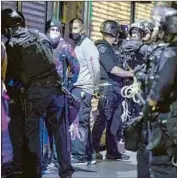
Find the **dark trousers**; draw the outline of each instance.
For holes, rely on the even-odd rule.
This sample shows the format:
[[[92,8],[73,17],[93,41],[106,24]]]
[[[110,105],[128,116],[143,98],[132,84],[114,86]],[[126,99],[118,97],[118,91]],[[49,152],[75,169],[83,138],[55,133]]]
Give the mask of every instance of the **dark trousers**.
[[[165,137],[165,132],[162,132],[162,134],[164,134],[160,143],[159,149],[156,149],[152,150],[152,157],[150,161],[150,164],[152,172],[155,178],[176,178],[177,176],[177,165],[175,165],[172,164],[172,156],[167,155],[168,152],[170,147],[169,142],[169,137]],[[176,139],[177,127],[177,122],[176,110],[171,110],[175,112],[167,113],[159,113],[158,117],[157,119],[162,121],[167,119],[168,122],[165,124],[165,128],[167,128],[167,132],[171,138]],[[159,126],[155,123],[152,123],[152,133],[156,127],[158,127]],[[176,154],[173,155],[175,155],[174,162],[177,164],[177,158]],[[175,154],[177,152],[175,148],[174,152]],[[156,136],[157,138],[160,134]],[[176,145],[175,144],[174,149]]]
[[[85,137],[83,141],[79,140],[76,136],[75,140],[72,141],[72,156],[75,158],[81,160],[85,160],[83,161],[90,159],[92,152],[92,144],[90,128],[90,121],[91,103],[92,95],[88,93],[84,92],[85,91],[79,88],[74,88],[71,92],[81,100],[80,104],[80,108],[79,110],[73,109],[72,110],[70,114],[70,116],[73,115],[77,115],[77,116],[79,120],[79,129],[81,129],[84,131],[85,135]],[[74,113],[77,112],[77,114]]]
[[[172,166],[171,159],[173,157],[167,156],[169,155],[165,155],[163,156],[152,156],[151,165],[151,169],[153,174],[155,178],[176,178],[177,176],[177,167],[173,165]]]
[[[138,116],[140,115],[138,114],[142,111],[142,107],[137,103],[136,103],[131,99],[127,99],[128,107],[128,109],[132,118],[134,118]]]
[[[45,119],[45,121],[48,119],[42,118],[40,120],[40,136],[41,144],[42,160],[42,170],[46,170],[47,166],[51,161],[52,157],[50,146],[50,141],[48,140],[50,140],[48,131],[46,127],[46,125],[44,121]],[[57,153],[56,156],[56,162],[58,162],[57,157]]]
[[[52,132],[52,131],[49,126],[50,126],[47,122],[47,120],[45,120],[46,122],[46,127],[45,131],[47,131],[48,139],[49,137],[48,142],[50,149],[45,152],[45,156],[44,161],[45,159],[45,164],[44,164],[45,166],[51,163],[53,163],[58,167],[60,166],[57,163],[57,155],[56,151],[55,142]],[[80,102],[76,100],[74,101],[65,103],[65,112],[66,110],[65,114],[66,114],[65,120],[67,117],[69,125],[71,125],[74,121],[78,114],[80,106]],[[66,95],[64,99],[69,101],[69,99]]]
[[[62,177],[66,177],[67,175],[71,175],[74,171],[71,165],[70,154],[70,145],[68,145],[69,142],[67,141],[68,137],[68,131],[69,133],[68,127],[66,124],[63,112],[64,112],[64,99],[63,95],[59,91],[59,89],[53,86],[47,85],[49,86],[35,86],[31,87],[27,90],[25,100],[26,108],[25,125],[24,129],[25,135],[25,145],[26,143],[25,157],[26,163],[24,163],[25,167],[25,178],[38,178],[42,177],[41,166],[41,159],[40,136],[40,118],[44,116],[44,113],[46,113],[46,118],[50,128],[53,132],[55,140],[58,160],[60,166],[59,175]]]
[[[9,125],[9,133],[12,144],[13,152],[13,169],[14,173],[18,173],[23,172],[23,159],[24,141],[24,112],[22,104],[22,96],[17,94],[12,98],[13,100],[13,102],[9,104],[9,112],[11,119]]]
[[[106,148],[107,152],[111,154],[115,154],[118,152],[117,143],[121,138],[122,124],[121,116],[122,112],[122,106],[121,108],[122,98],[119,92],[116,87],[111,86],[104,89],[103,88],[103,93],[105,97],[100,99],[98,105],[99,115],[100,116],[96,118],[92,132],[93,144],[94,149],[97,153],[100,149],[100,140],[103,132],[106,126]]]
[[[140,145],[137,151],[137,172],[138,178],[151,178],[150,176],[150,172],[149,157],[149,153],[146,149],[146,145],[143,143],[138,144]]]

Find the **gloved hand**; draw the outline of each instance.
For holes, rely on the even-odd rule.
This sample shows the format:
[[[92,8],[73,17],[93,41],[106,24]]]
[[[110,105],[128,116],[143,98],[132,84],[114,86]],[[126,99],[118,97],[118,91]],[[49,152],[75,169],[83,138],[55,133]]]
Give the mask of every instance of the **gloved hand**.
[[[96,89],[95,87],[94,93],[94,97],[97,99],[101,98],[101,93],[98,87]]]

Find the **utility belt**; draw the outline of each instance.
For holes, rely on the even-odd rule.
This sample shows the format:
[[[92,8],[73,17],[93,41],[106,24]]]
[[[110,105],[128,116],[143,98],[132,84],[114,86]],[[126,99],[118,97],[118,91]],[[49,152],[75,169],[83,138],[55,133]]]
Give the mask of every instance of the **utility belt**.
[[[136,151],[138,150],[138,146],[141,138],[142,127],[143,119],[140,117],[136,117],[138,118],[131,119],[131,121],[124,124],[123,128],[124,132],[125,140],[125,149],[131,151]]]
[[[157,155],[167,155],[177,157],[177,117],[175,117],[171,116],[171,113],[166,113],[168,114],[160,114],[156,121],[152,123],[151,122],[152,127],[152,131],[151,135],[150,140],[146,148],[147,150],[151,151]]]
[[[55,75],[51,75],[38,79],[32,81],[29,86],[41,86],[45,85],[54,84],[54,86],[57,82],[57,79]]]
[[[117,94],[115,93],[120,94],[121,86],[122,85],[115,81],[109,81],[101,80],[99,86],[98,84],[99,90],[99,92],[102,94],[104,94],[108,92],[109,91],[110,92],[114,92],[115,94]]]

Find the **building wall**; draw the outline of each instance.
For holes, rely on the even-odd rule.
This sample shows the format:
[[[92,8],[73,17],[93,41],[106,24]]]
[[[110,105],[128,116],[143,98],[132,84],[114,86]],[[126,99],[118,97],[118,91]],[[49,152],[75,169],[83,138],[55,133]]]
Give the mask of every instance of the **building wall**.
[[[135,21],[149,19],[151,18],[151,13],[152,9],[154,6],[154,2],[149,3],[145,4],[147,3],[138,3],[137,1],[135,8]]]
[[[109,19],[116,20],[120,21],[124,23],[130,23],[130,6],[131,6],[130,2],[94,2],[96,1],[92,2],[92,16],[91,35],[91,39],[95,41],[96,40],[101,38],[101,33],[99,32],[101,23],[105,20]]]
[[[15,11],[17,8],[17,1],[1,1],[1,9],[10,8],[14,9]]]

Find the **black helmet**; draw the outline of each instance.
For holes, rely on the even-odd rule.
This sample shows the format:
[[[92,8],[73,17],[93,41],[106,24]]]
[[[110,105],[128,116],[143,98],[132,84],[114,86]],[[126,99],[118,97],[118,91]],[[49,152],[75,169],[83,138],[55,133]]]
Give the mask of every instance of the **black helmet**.
[[[24,15],[20,12],[18,10],[18,13],[21,17],[23,20],[23,22],[21,24],[22,27],[25,27],[26,26],[25,19]]]
[[[12,9],[8,8],[9,9],[5,9],[1,11],[2,26],[6,28],[12,27],[15,26],[21,25],[21,24],[23,21],[23,19],[19,13]]]
[[[143,24],[140,22],[135,22],[132,24],[131,25],[129,32],[130,36],[132,34],[132,30],[136,29],[140,31],[140,32],[145,34],[145,28],[144,24]]]
[[[58,20],[54,19],[50,19],[52,20],[48,20],[46,23],[45,28],[45,33],[48,33],[46,32],[50,29],[48,28],[54,27],[58,27],[62,33],[62,23]]]
[[[107,20],[105,21],[101,24],[100,31],[102,33],[108,34],[114,37],[116,37],[118,33],[119,31],[120,33],[120,28],[118,23],[115,21],[111,20]]]
[[[146,33],[151,33],[153,31],[154,27],[153,21],[152,23],[150,20],[143,20],[139,22],[142,23],[144,25],[145,29],[145,33],[148,34]]]
[[[121,24],[120,27],[119,40],[122,39],[126,39],[128,37],[129,27],[128,25]]]
[[[165,23],[165,15],[168,10],[167,11],[168,8],[167,7],[159,6],[155,6],[152,10],[152,18],[153,22],[155,25],[160,27],[161,26],[162,27]]]
[[[176,34],[177,32],[177,10],[173,8],[169,7],[160,6],[156,6],[152,11],[152,18],[155,24],[161,28],[167,33],[172,34]]]
[[[166,20],[165,29],[166,33],[171,34],[177,34],[177,10],[174,9],[173,13],[171,10],[171,12],[169,11],[166,15]]]
[[[128,25],[121,24],[120,27],[121,32],[122,32],[128,35],[129,27]]]

